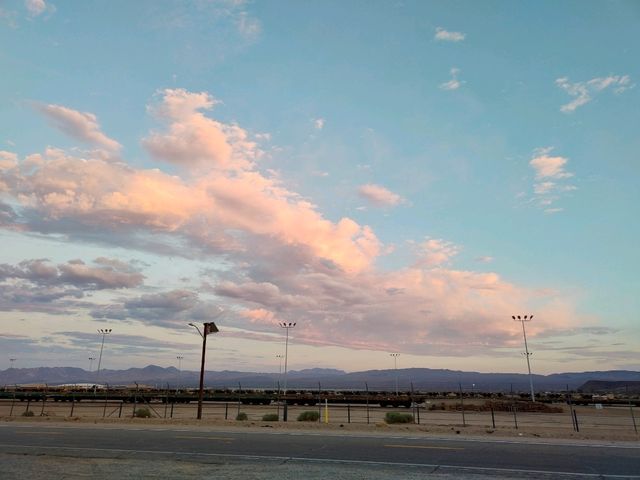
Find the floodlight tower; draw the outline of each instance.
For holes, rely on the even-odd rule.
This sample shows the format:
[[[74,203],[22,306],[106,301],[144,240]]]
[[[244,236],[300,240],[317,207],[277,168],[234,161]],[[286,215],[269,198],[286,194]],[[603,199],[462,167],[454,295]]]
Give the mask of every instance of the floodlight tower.
[[[522,326],[525,348],[525,352],[524,354],[526,358],[528,370],[529,379],[530,383],[530,390],[532,402],[535,402],[535,396],[532,376],[530,362],[530,356],[533,354],[529,352],[528,347],[526,334],[525,323],[533,319],[533,315],[525,315],[522,317],[519,315],[511,317],[515,321],[521,322]]]
[[[176,356],[176,358],[178,361],[178,368],[177,377],[176,388],[176,392],[180,391],[179,390],[180,384],[179,386],[180,381],[181,369],[181,364],[184,357],[185,356],[178,355],[180,356]]]
[[[399,396],[398,382],[397,363],[397,359],[400,355],[400,353],[390,353],[390,356],[393,357],[394,361],[395,384],[396,397],[397,396]]]
[[[284,396],[283,421],[287,422],[287,401],[286,397],[287,391],[287,382],[288,360],[288,347],[289,329],[296,327],[296,322],[280,322],[278,325],[286,330],[285,350],[284,361],[284,384],[283,388]]]
[[[96,385],[98,382],[100,373],[103,350],[106,335],[109,335],[112,331],[112,329],[108,329],[104,328],[106,329],[99,329],[97,330],[100,335],[102,335],[101,347],[100,351],[98,364],[96,378]]]
[[[284,357],[284,355],[280,354],[276,354],[276,357],[279,361],[279,365],[278,384],[278,389],[279,389],[279,385],[282,378],[282,361]],[[279,390],[278,392],[279,395]]]

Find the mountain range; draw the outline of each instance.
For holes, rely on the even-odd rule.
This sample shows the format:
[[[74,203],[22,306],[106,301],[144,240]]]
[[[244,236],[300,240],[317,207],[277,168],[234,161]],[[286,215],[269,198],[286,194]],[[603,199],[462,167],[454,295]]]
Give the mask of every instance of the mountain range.
[[[314,368],[296,371],[287,372],[288,389],[317,389],[382,390],[393,391],[397,388],[401,391],[417,390],[426,391],[456,391],[461,388],[466,391],[475,390],[485,392],[529,392],[529,378],[527,374],[511,373],[487,373],[458,371],[442,369],[414,368],[349,372],[333,369]],[[0,385],[43,384],[53,385],[88,383],[92,384],[131,385],[135,383],[163,388],[198,387],[200,372],[150,365],[143,368],[132,368],[124,370],[102,370],[98,373],[72,367],[10,368],[0,372]],[[576,390],[587,382],[640,382],[640,372],[623,370],[561,373],[546,375],[532,375],[535,391],[551,391]],[[206,388],[258,388],[271,389],[284,382],[284,376],[277,373],[226,371],[207,371],[205,377]]]

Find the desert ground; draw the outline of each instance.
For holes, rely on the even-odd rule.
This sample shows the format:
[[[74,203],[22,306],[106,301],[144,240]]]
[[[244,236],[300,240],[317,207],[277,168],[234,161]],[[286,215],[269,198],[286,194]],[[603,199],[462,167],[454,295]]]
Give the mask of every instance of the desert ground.
[[[557,405],[559,413],[549,413],[472,411],[473,403],[465,404],[465,412],[453,410],[430,410],[428,404],[417,408],[385,408],[361,405],[328,405],[288,406],[288,422],[282,421],[284,406],[274,405],[262,406],[233,403],[204,403],[202,420],[196,420],[197,403],[181,404],[133,404],[109,401],[86,401],[73,403],[27,402],[4,400],[0,402],[0,419],[4,421],[23,422],[138,423],[148,425],[183,425],[222,426],[244,428],[298,429],[354,431],[372,431],[411,432],[435,435],[550,438],[555,439],[577,439],[611,441],[639,441],[637,412],[629,407],[606,407]],[[388,425],[384,420],[387,412],[413,413],[414,423]],[[316,422],[298,422],[298,414],[308,411],[318,412],[321,418]],[[133,413],[141,408],[148,409],[151,418],[136,418]],[[264,414],[277,414],[281,421],[262,421]],[[239,413],[246,414],[247,420],[235,420]],[[576,431],[574,417],[579,424]]]

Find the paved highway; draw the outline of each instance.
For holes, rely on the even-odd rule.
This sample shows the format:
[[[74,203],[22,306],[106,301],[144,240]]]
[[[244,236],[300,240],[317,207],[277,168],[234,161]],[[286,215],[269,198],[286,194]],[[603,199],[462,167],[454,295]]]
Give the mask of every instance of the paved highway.
[[[567,477],[631,478],[640,479],[640,443],[605,444],[538,441],[461,439],[387,434],[305,432],[264,429],[208,429],[201,427],[175,427],[124,425],[79,425],[0,423],[0,450],[5,458],[23,458],[22,463],[32,469],[39,456],[86,459],[97,458],[116,458],[150,462],[161,461],[231,464],[241,462],[253,464],[262,475],[251,478],[269,478],[269,464],[328,465],[334,470],[341,466],[350,471],[355,467],[373,471],[379,469],[399,475],[404,471],[421,471],[423,475],[452,475],[457,478],[476,475],[504,478],[554,478]],[[0,471],[0,478],[17,478],[21,476],[21,463],[1,461],[0,465],[10,465],[10,470]]]

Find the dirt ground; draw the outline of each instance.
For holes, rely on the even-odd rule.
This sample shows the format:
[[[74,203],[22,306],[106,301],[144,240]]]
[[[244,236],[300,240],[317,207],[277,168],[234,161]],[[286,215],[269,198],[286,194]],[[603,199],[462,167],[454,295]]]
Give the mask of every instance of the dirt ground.
[[[111,402],[81,402],[73,405],[73,417],[69,403],[32,403],[28,409],[34,416],[24,416],[27,407],[26,403],[1,401],[0,406],[0,420],[18,422],[49,422],[107,424],[137,424],[171,426],[188,425],[217,428],[298,429],[333,432],[363,432],[380,433],[385,432],[442,436],[505,437],[596,440],[605,441],[639,441],[640,437],[634,428],[633,420],[638,421],[630,409],[618,408],[596,409],[592,407],[579,407],[575,409],[579,431],[575,430],[570,409],[565,405],[562,414],[494,412],[493,419],[490,412],[465,412],[464,417],[461,412],[420,409],[420,423],[387,425],[384,421],[384,415],[390,411],[414,413],[414,421],[418,421],[416,409],[371,407],[367,410],[364,406],[317,406],[288,406],[288,421],[264,422],[261,417],[266,414],[279,414],[282,420],[282,408],[275,405],[265,406],[239,405],[235,403],[205,404],[203,410],[203,420],[196,420],[197,404],[177,405],[173,406],[161,404],[137,405],[136,408],[148,407],[153,418],[132,418],[134,405]],[[315,411],[321,414],[320,422],[296,422],[297,415],[305,411]],[[238,412],[247,414],[248,421],[235,421]]]

